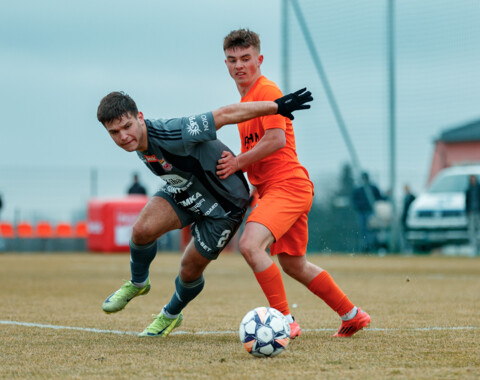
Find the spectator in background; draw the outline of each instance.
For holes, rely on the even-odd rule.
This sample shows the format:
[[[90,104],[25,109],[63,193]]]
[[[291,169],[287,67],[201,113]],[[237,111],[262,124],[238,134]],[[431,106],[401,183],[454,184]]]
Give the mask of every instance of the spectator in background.
[[[1,212],[3,205],[2,199],[2,195],[0,193],[0,220],[1,218]]]
[[[136,172],[133,176],[133,183],[128,190],[128,194],[130,195],[134,195],[138,194],[143,195],[147,195],[147,193],[145,187],[139,183],[138,173],[137,175]]]
[[[477,255],[479,254],[479,242],[478,238],[480,223],[480,186],[475,175],[470,175],[469,180],[469,186],[466,191],[465,201],[465,205],[468,221],[468,226],[470,243],[474,254]]]
[[[361,185],[354,189],[352,199],[353,207],[357,214],[359,225],[359,249],[363,252],[371,252],[376,250],[376,239],[375,232],[368,223],[374,214],[374,210],[373,206],[376,201],[384,199],[376,185],[370,182],[368,173],[364,171],[361,175]]]
[[[407,226],[406,225],[406,220],[408,215],[408,211],[412,202],[416,199],[415,195],[412,193],[408,184],[407,183],[404,187],[403,210],[402,208],[401,221],[400,219],[401,224],[402,248],[405,251],[410,251],[411,248],[406,237]]]

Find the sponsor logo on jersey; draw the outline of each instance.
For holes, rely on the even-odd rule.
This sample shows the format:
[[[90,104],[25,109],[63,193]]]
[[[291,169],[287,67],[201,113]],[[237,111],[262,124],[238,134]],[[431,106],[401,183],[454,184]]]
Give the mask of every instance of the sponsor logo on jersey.
[[[197,135],[201,133],[200,128],[196,120],[195,116],[191,116],[190,118],[189,116],[189,124],[187,127],[187,132],[192,135]]]
[[[174,174],[170,174],[166,175],[162,175],[161,178],[169,185],[166,190],[169,192],[174,193],[179,193],[187,189],[190,186],[186,186],[188,180],[178,175]]]
[[[196,240],[205,251],[210,252],[213,250],[208,246],[206,244],[201,238],[197,225],[195,225],[194,230],[195,235],[196,239]]]
[[[208,131],[209,129],[209,125],[207,117],[205,114],[200,115],[204,129],[204,131]]]
[[[205,198],[203,198],[201,199],[190,207],[188,207],[188,211],[189,210],[198,214],[201,214],[201,212],[200,208],[203,204],[205,202]]]
[[[258,134],[255,131],[255,134],[252,134],[245,136],[244,141],[244,145],[247,150],[252,149],[260,139]]]
[[[206,216],[210,215],[213,210],[218,206],[218,203],[214,203],[204,214]]]
[[[151,162],[149,163],[155,162],[159,162],[159,159],[154,155],[144,155],[145,158],[147,162]]]
[[[166,162],[163,158],[159,160],[160,163],[165,171],[171,171],[173,167],[170,163]]]
[[[179,202],[179,204],[185,207],[192,205],[194,202],[202,196],[199,192],[197,192],[193,195],[192,195],[186,199],[182,201]]]

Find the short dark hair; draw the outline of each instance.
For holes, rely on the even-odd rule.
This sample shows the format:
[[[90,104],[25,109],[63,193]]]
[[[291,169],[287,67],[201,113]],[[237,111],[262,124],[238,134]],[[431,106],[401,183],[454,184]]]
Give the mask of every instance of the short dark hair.
[[[224,39],[223,48],[225,52],[227,49],[236,48],[247,48],[253,46],[260,53],[260,38],[258,34],[248,29],[239,29],[230,32]]]
[[[135,102],[127,93],[115,91],[110,93],[103,98],[100,103],[97,110],[97,117],[98,121],[104,125],[114,120],[121,119],[123,115],[130,114],[133,116],[137,116],[138,112],[138,109]]]

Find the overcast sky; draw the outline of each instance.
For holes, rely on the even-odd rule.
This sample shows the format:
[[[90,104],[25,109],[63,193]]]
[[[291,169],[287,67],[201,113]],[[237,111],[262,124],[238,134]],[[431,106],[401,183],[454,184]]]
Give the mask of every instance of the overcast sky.
[[[52,0],[18,0],[0,2],[0,105],[1,109],[0,166],[0,193],[8,188],[5,168],[26,167],[123,167],[129,171],[140,166],[140,162],[136,157],[117,148],[96,120],[96,110],[99,100],[110,91],[123,90],[131,95],[147,118],[188,116],[239,101],[238,92],[225,67],[222,47],[223,37],[234,29],[245,26],[260,33],[264,57],[262,73],[282,86],[281,0],[245,0],[241,2],[218,0],[159,1],[89,0],[78,1]],[[428,177],[434,139],[444,129],[480,118],[480,0],[396,0],[397,92],[397,186],[410,182],[416,191],[422,190]],[[363,168],[386,190],[389,184],[388,115],[388,97],[386,51],[386,0],[346,1],[312,0],[299,1]],[[315,181],[326,173],[336,173],[349,156],[290,5],[290,48],[291,90],[306,86],[313,90],[315,100],[312,110],[297,115],[295,124],[298,155]],[[232,126],[219,131],[219,138],[239,152],[237,127]],[[10,188],[9,199],[15,196]]]

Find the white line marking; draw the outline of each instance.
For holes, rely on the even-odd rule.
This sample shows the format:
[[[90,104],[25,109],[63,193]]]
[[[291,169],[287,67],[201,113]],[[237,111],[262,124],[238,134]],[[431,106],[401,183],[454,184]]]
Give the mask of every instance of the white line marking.
[[[55,325],[32,323],[4,320],[0,320],[0,325],[13,325],[61,330],[73,330],[100,333],[123,335],[132,335],[137,336],[139,332],[111,330],[70,326]],[[367,328],[368,331],[380,331],[384,332],[395,331],[441,331],[464,330],[480,330],[480,326],[448,326],[444,327],[436,326],[431,327],[417,328]],[[197,335],[214,335],[237,334],[237,331],[201,331],[197,332],[179,331],[174,331],[169,335],[178,335],[182,334]],[[318,328],[320,329],[302,329],[303,332],[315,332],[336,331],[336,329]]]
[[[30,327],[46,328],[60,330],[75,330],[91,332],[104,333],[109,333],[121,335],[139,335],[135,332],[122,331],[112,330],[106,330],[91,328],[75,327],[71,326],[53,325],[48,325],[35,323],[31,323],[12,321],[0,320],[0,324],[7,325],[16,325]]]

